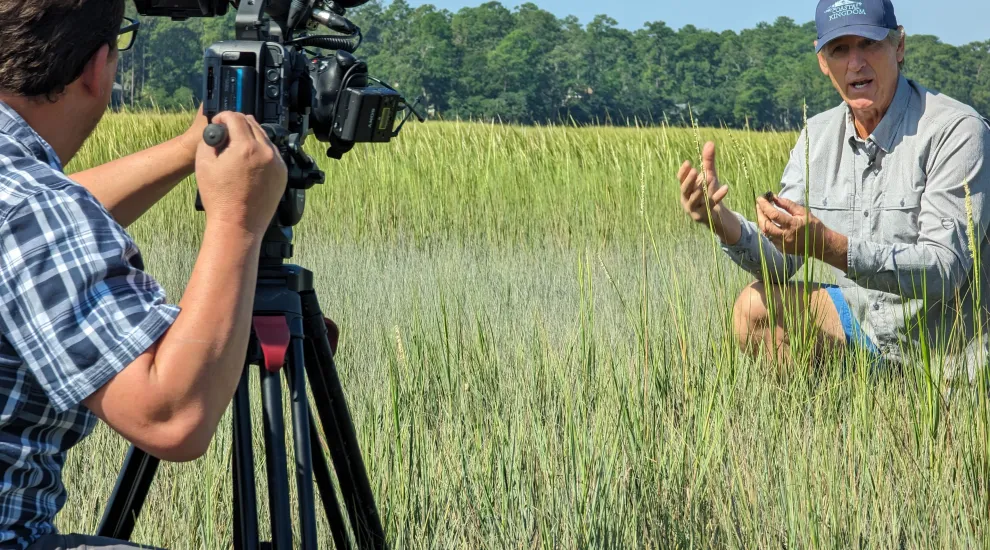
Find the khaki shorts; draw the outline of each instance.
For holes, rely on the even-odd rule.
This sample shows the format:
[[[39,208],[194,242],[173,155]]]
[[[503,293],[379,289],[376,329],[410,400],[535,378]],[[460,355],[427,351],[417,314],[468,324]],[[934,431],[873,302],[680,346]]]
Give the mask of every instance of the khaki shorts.
[[[132,550],[137,549],[164,550],[155,547],[103,537],[75,534],[52,534],[41,538],[28,547],[28,550]]]

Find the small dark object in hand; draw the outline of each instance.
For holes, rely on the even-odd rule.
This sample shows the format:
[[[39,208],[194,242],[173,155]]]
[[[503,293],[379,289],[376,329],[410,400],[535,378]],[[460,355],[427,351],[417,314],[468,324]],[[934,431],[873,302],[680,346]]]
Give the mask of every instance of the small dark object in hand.
[[[766,200],[770,202],[774,202],[774,195],[772,191],[767,191],[763,196]]]

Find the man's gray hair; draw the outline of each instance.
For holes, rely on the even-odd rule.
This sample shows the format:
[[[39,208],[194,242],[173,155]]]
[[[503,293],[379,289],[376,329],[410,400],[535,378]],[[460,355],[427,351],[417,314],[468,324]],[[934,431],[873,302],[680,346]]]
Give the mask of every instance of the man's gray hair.
[[[899,46],[900,42],[906,35],[904,28],[901,26],[896,29],[891,29],[888,33],[887,40],[895,49]],[[904,62],[903,60],[898,63],[899,69],[903,70],[904,66]]]

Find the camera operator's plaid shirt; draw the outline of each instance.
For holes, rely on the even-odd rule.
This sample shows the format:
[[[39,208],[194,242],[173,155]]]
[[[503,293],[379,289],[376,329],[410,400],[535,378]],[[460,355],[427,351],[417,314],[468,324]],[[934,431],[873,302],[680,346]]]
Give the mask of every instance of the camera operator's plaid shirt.
[[[67,450],[93,431],[97,418],[80,402],[107,382],[153,344],[177,318],[178,308],[165,302],[165,293],[156,281],[143,272],[139,251],[130,237],[93,195],[63,174],[61,163],[54,150],[11,108],[0,101],[0,548],[24,548],[41,536],[56,531],[52,521],[67,499],[61,476]]]

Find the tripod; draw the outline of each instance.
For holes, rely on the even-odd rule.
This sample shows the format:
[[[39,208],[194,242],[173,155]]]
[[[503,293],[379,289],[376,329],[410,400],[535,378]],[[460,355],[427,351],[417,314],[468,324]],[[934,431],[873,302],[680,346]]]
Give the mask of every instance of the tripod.
[[[282,263],[292,255],[291,231],[272,224],[263,241],[254,304],[252,330],[245,366],[233,400],[233,527],[234,549],[256,550],[271,548],[278,550],[328,548],[317,541],[314,478],[337,549],[352,548],[337,500],[331,473],[321,447],[318,428],[311,416],[306,392],[308,379],[336,472],[348,518],[358,548],[388,548],[334,362],[336,326],[323,315],[313,284],[313,273],[301,267]],[[98,535],[128,541],[160,461],[131,445],[98,529]],[[265,453],[272,542],[259,541],[257,507],[248,384],[253,365],[259,365],[263,407]],[[293,541],[282,396],[279,374],[285,372],[290,393],[301,541]]]

